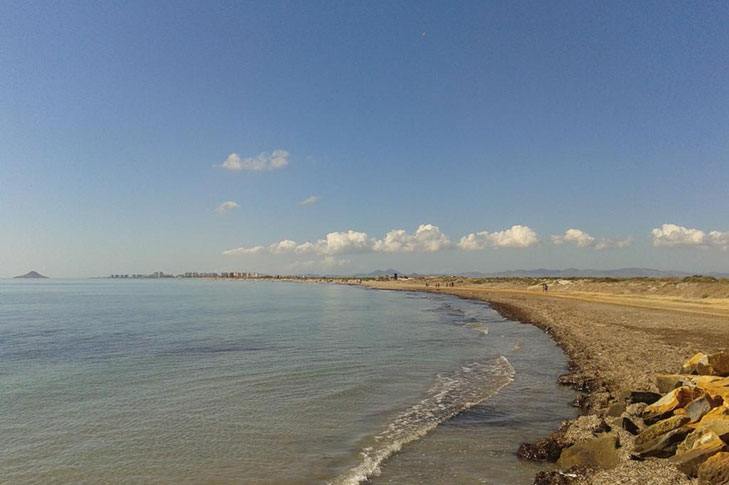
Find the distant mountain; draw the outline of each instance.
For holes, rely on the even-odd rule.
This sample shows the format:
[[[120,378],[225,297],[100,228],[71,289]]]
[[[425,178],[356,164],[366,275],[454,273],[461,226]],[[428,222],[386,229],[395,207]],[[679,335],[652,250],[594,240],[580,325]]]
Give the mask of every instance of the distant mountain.
[[[385,270],[376,270],[369,273],[359,273],[354,275],[353,277],[358,278],[369,278],[381,276],[392,276],[395,272],[399,275],[404,274],[394,269],[390,268]]]
[[[598,277],[626,278],[645,277],[651,278],[682,277],[690,276],[696,273],[687,272],[660,270],[648,268],[624,268],[612,270],[581,269],[573,268],[568,268],[563,270],[538,268],[530,270],[518,270],[490,273],[474,272],[462,273],[461,276],[477,278],[502,277]],[[719,277],[726,277],[726,274],[715,273],[711,273],[710,276]]]
[[[29,278],[42,279],[46,279],[49,277],[40,274],[35,271],[30,271],[24,275],[13,277],[16,278]]]

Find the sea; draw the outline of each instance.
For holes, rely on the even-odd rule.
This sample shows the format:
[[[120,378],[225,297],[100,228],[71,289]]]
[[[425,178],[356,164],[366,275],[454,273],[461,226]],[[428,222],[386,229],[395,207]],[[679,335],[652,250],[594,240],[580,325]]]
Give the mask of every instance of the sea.
[[[577,413],[569,404],[575,392],[555,385],[558,376],[566,371],[566,358],[549,335],[533,326],[507,320],[483,303],[440,294],[374,290],[355,286],[249,280],[205,280],[171,279],[137,280],[86,279],[10,280],[0,280],[0,484],[529,484],[544,465],[522,462],[515,455],[520,442],[541,438]]]

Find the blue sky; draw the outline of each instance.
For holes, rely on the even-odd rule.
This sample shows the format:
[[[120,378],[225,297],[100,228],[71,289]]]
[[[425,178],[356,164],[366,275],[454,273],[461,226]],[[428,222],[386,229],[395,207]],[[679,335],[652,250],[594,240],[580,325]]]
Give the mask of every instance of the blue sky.
[[[636,266],[693,271],[729,271],[729,4],[722,2],[362,2],[23,2],[0,2],[0,277],[35,269],[57,277],[163,271],[353,272],[391,266],[407,272],[493,271],[537,267],[611,268]],[[283,240],[294,240],[294,245],[270,247]]]

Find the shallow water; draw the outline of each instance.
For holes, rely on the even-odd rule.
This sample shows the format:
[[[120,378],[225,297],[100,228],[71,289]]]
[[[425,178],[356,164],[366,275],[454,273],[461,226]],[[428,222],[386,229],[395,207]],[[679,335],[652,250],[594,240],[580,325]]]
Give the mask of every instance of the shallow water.
[[[572,394],[553,385],[558,374],[564,372],[565,358],[547,335],[531,326],[506,321],[483,304],[446,296],[367,290],[343,286],[241,281],[148,280],[2,280],[0,288],[0,475],[9,483],[354,483],[372,475],[372,483],[530,483],[536,467],[518,462],[513,453],[519,441],[539,437],[575,413],[567,406]]]

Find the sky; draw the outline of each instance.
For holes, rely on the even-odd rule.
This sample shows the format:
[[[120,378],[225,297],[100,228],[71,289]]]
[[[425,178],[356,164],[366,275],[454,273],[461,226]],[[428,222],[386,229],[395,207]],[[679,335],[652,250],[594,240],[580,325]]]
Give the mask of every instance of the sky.
[[[392,267],[404,272],[449,273],[533,268],[597,268],[645,267],[693,272],[729,271],[729,2],[622,2],[586,1],[364,2],[6,1],[0,3],[0,274],[6,278],[32,270],[56,277],[79,277],[126,273],[217,271],[348,274]]]

